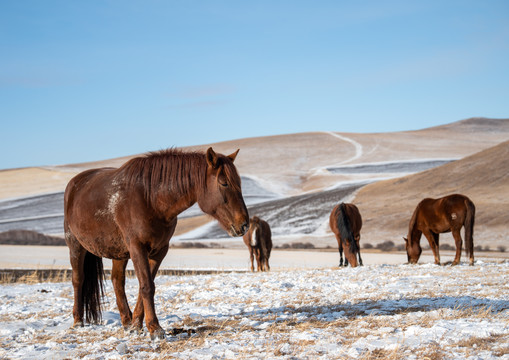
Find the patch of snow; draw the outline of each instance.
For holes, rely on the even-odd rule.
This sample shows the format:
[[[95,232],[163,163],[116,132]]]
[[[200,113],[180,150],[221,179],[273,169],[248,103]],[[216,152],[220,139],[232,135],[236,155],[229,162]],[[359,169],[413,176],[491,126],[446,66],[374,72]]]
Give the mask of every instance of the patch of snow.
[[[334,132],[327,132],[326,133],[343,141],[344,141],[348,142],[354,146],[355,150],[355,155],[352,157],[340,163],[342,164],[346,163],[351,162],[359,158],[363,155],[363,148],[361,144],[357,142],[350,138],[346,137]]]
[[[122,329],[111,283],[107,282],[102,324],[71,330],[73,300],[71,283],[56,283],[0,285],[0,358],[55,358],[118,359],[127,357],[137,359],[177,358],[188,359],[222,359],[359,358],[395,354],[400,358],[416,359],[434,356],[459,359],[488,359],[507,358],[509,334],[509,289],[507,283],[509,263],[478,262],[475,266],[395,265],[371,265],[358,268],[293,270],[289,269],[264,273],[227,273],[211,275],[161,276],[156,278],[156,309],[162,328],[193,328],[196,334],[167,335],[164,341],[151,341],[147,334],[132,334]],[[137,279],[128,279],[126,286],[128,300],[132,307],[137,297]]]

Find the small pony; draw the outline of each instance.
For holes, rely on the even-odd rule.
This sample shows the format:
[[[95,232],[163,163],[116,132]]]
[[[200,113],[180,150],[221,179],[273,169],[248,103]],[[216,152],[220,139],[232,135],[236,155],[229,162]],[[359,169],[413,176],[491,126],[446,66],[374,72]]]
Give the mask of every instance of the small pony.
[[[244,242],[248,248],[250,253],[251,271],[254,271],[254,256],[256,256],[257,266],[258,271],[270,271],[269,260],[272,248],[271,229],[267,222],[254,215],[250,220],[250,227],[247,233],[243,237]]]
[[[464,225],[465,231],[465,249],[470,259],[470,265],[474,264],[474,256],[473,233],[475,218],[475,207],[472,201],[466,196],[459,194],[453,194],[437,199],[427,198],[421,201],[417,206],[410,221],[409,226],[408,237],[404,239],[406,243],[406,249],[409,263],[414,264],[418,262],[422,250],[420,246],[420,240],[422,233],[427,238],[434,255],[435,260],[435,264],[440,265],[439,244],[439,233],[452,232],[455,241],[456,249],[456,254],[452,265],[456,265],[460,263],[462,241],[460,230]]]
[[[231,236],[242,236],[249,228],[249,218],[242,194],[240,178],[233,163],[239,150],[228,156],[217,154],[210,147],[205,153],[180,151],[173,149],[166,150],[131,159],[119,168],[103,168],[84,171],[69,181],[64,194],[64,221],[65,239],[70,251],[70,260],[72,268],[72,282],[74,290],[73,327],[83,326],[83,314],[85,310],[87,322],[99,323],[101,317],[102,281],[104,277],[102,257],[112,259],[112,280],[122,325],[136,331],[142,331],[144,316],[147,328],[152,338],[165,338],[165,332],[161,327],[155,312],[154,299],[155,288],[154,279],[161,263],[168,252],[170,239],[174,233],[177,222],[177,215],[197,202],[204,212],[213,216]],[[139,293],[134,313],[130,311],[125,292],[125,270],[129,259],[132,259],[139,286]]]
[[[361,257],[359,244],[360,240],[360,231],[362,227],[362,219],[359,211],[356,205],[348,203],[341,203],[332,210],[329,221],[330,227],[337,239],[340,256],[340,261],[339,266],[343,267],[343,248],[345,251],[345,259],[344,266],[348,266],[349,262],[353,268],[359,264],[361,266],[363,265]],[[358,264],[356,256],[358,253]]]

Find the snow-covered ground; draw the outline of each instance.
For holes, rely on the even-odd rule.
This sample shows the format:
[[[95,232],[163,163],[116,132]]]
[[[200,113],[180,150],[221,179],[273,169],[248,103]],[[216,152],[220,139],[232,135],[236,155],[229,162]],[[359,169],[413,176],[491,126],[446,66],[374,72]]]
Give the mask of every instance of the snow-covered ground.
[[[131,334],[122,330],[111,283],[107,282],[107,298],[104,306],[103,323],[71,330],[72,290],[70,283],[13,284],[0,286],[0,358],[17,359],[51,358],[114,359],[371,359],[509,359],[509,262],[498,263],[477,261],[475,266],[395,265],[370,265],[358,268],[282,269],[268,273],[226,273],[213,275],[161,276],[156,279],[156,308],[161,324],[168,332],[165,340],[151,341],[147,334]],[[132,306],[137,296],[137,281],[131,278],[127,283],[128,298]],[[184,333],[172,334],[171,329],[184,329]]]

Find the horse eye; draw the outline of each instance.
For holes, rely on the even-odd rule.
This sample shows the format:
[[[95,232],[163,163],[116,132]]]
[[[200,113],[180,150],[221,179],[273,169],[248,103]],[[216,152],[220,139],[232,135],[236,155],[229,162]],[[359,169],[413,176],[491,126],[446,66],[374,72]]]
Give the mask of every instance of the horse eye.
[[[223,187],[228,187],[228,183],[221,183],[219,184]]]

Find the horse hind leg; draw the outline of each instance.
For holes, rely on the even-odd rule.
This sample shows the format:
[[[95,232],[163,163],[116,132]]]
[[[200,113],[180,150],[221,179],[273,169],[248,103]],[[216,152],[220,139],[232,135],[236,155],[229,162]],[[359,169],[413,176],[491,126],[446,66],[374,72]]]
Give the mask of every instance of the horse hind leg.
[[[358,257],[359,265],[362,266],[363,266],[363,264],[360,251],[360,244],[359,246],[360,240],[360,235],[359,235],[355,237],[357,238],[356,239],[358,250]]]
[[[338,249],[340,257],[339,267],[343,267],[343,248],[341,240],[339,237],[339,236],[336,235],[337,240],[338,244]],[[345,266],[347,266],[348,265],[346,257],[345,258]]]
[[[121,322],[124,328],[128,328],[131,324],[132,320],[132,313],[129,307],[125,292],[125,271],[128,261],[129,260],[112,260],[112,272],[111,276],[114,289],[116,297],[117,306],[121,317]]]
[[[268,260],[268,259],[265,255],[264,253],[262,256],[261,263],[262,261],[262,271],[267,272],[265,271],[269,271]]]
[[[74,321],[72,327],[80,327],[84,325],[83,319],[84,313],[84,307],[83,288],[85,277],[84,266],[85,256],[87,252],[81,245],[74,235],[67,229],[65,236],[66,243],[69,248],[70,257],[70,261],[72,269],[72,284],[74,293],[73,317]]]
[[[262,271],[262,258],[261,251],[260,249],[256,249],[256,253],[257,269],[258,272]]]
[[[254,272],[254,258],[253,249],[251,246],[249,249],[250,252],[250,256],[251,272]]]

